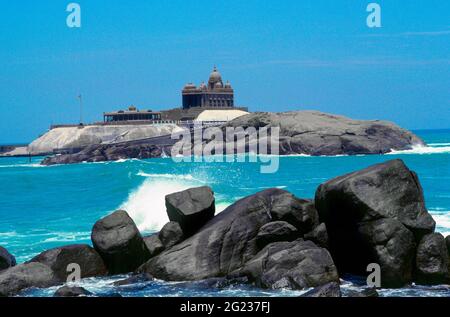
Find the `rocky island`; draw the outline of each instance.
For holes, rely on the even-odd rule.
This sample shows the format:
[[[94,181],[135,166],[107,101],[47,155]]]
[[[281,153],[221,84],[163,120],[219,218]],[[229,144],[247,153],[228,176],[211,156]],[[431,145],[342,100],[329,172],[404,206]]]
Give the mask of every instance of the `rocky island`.
[[[204,282],[219,288],[237,284],[250,284],[260,288],[307,290],[305,297],[342,296],[339,285],[344,274],[367,276],[367,264],[376,263],[381,267],[381,288],[400,288],[413,282],[425,285],[445,284],[450,282],[450,240],[435,231],[435,222],[427,210],[418,176],[400,160],[392,160],[329,180],[318,187],[314,199],[299,198],[282,189],[268,189],[242,199],[215,216],[214,192],[208,187],[193,188],[166,196],[166,206],[170,221],[157,233],[144,238],[126,211],[117,211],[97,221],[92,229],[92,245],[69,245],[45,251],[26,263],[16,265],[14,258],[6,249],[0,248],[0,296],[14,296],[31,287],[43,288],[61,285],[55,296],[98,296],[79,287],[64,286],[67,278],[66,267],[72,262],[81,266],[82,277],[130,274],[128,278],[114,283],[114,287],[154,280]],[[376,290],[362,287],[361,292],[347,294],[346,296],[377,296]]]
[[[425,144],[418,136],[390,122],[375,120],[371,121],[355,120],[340,116],[314,111],[295,111],[278,113],[258,112],[241,116],[225,124],[220,128],[235,127],[241,127],[245,129],[249,127],[262,128],[280,127],[280,142],[279,155],[286,155],[302,154],[316,156],[375,154],[384,154],[394,150],[405,150],[410,149],[414,146],[424,146]],[[171,146],[176,142],[169,135],[164,138],[159,138],[157,143],[151,140],[146,142],[134,141],[109,144],[100,143],[86,146],[76,153],[57,155],[48,157],[42,161],[42,165],[66,164],[73,163],[106,161],[135,158],[144,159],[171,155]],[[224,140],[224,148],[227,140]]]

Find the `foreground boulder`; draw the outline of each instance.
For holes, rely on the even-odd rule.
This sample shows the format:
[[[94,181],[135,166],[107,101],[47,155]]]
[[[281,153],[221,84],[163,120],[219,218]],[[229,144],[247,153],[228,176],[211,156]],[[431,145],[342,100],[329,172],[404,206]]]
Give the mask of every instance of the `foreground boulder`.
[[[322,223],[319,225],[311,231],[307,233],[304,235],[304,239],[312,241],[319,246],[328,249],[329,246],[328,241],[328,234],[325,223]]]
[[[28,262],[38,262],[46,265],[52,269],[57,277],[62,281],[66,281],[68,276],[73,271],[67,270],[69,264],[74,263],[78,264],[80,267],[81,278],[84,278],[96,276],[102,276],[107,274],[107,269],[100,255],[91,247],[87,245],[72,245],[51,249],[43,252],[32,259]]]
[[[56,291],[53,296],[56,297],[83,297],[92,295],[92,293],[81,287],[73,286],[63,286]]]
[[[0,246],[0,271],[4,270],[8,268],[16,265],[16,260],[14,256],[9,253],[6,249]]]
[[[35,262],[31,263],[21,264],[0,272],[0,297],[5,296],[13,296],[17,294],[21,291],[31,287],[44,288],[50,287],[58,284],[59,280],[53,271],[47,266],[40,263]]]
[[[283,221],[274,221],[276,222],[271,222],[261,227],[256,237],[256,242],[259,248],[263,248],[268,244],[275,242],[286,241],[291,241],[295,240],[298,236],[298,231],[295,227],[288,223]]]
[[[256,242],[256,237],[261,227],[274,220],[274,213],[281,214],[290,219],[303,218],[295,214],[303,212],[297,208],[301,203],[298,198],[281,189],[269,189],[240,200],[230,206],[212,219],[198,232],[189,238],[151,259],[141,267],[138,271],[147,272],[159,279],[175,281],[199,280],[214,277],[225,276],[242,267],[245,263],[256,255],[260,250]]]
[[[381,265],[382,279],[381,284],[386,287],[394,287],[401,286],[412,281],[411,271],[414,261],[415,243],[425,235],[434,231],[435,223],[431,216],[426,210],[422,190],[416,174],[408,169],[401,160],[394,160],[375,165],[368,168],[333,179],[319,186],[316,192],[315,202],[321,221],[325,222],[329,237],[330,251],[340,272],[359,274],[365,274],[368,263],[377,263]]]
[[[138,229],[133,221],[125,211],[120,210],[96,222],[93,228],[91,237],[95,250],[99,253],[107,267],[110,274],[118,274],[132,272],[143,263],[150,258],[150,254]]]
[[[183,191],[171,194],[165,197],[165,202],[169,219],[179,223],[184,233],[188,236],[190,236],[203,226],[209,220],[214,217],[215,211],[215,203],[214,194],[211,188],[205,186],[203,187],[193,188]]]
[[[300,297],[342,297],[342,296],[339,283],[335,282],[331,282],[321,286],[317,287],[301,295]]]
[[[416,258],[416,268],[417,282],[423,284],[444,284],[449,282],[449,258],[447,248],[444,237],[439,233],[433,233],[423,237],[418,246]]]
[[[163,227],[160,231],[158,237],[159,239],[162,243],[165,249],[171,248],[173,246],[183,241],[184,235],[183,231],[180,225],[176,222],[172,221],[163,226]]]
[[[450,235],[446,237],[445,240],[449,256],[450,256]]]
[[[329,253],[326,249],[318,247],[311,241],[304,241],[300,239],[292,242],[280,242],[270,244],[261,251],[252,259],[246,263],[240,273],[247,276],[258,286],[263,288],[278,289],[286,288],[293,289],[301,289],[319,286],[332,282],[339,282],[338,272]]]

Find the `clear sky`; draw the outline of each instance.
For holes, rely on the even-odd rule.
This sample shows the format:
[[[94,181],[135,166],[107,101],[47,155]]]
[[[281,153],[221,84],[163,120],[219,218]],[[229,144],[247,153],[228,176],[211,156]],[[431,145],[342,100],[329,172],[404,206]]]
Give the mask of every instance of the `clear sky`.
[[[103,111],[117,110],[132,104],[145,109],[166,109],[181,105],[180,90],[186,82],[192,81],[197,84],[207,79],[215,63],[225,80],[229,79],[235,89],[236,104],[249,107],[252,111],[277,111],[313,109],[364,119],[384,119],[393,121],[407,128],[450,128],[450,1],[432,0],[379,0],[382,10],[382,28],[368,28],[366,24],[366,5],[373,1],[351,0],[240,0],[205,1],[201,0],[132,0],[80,0],[76,1],[54,0],[0,0],[0,143],[30,141],[47,130],[50,123],[75,123],[79,119],[78,94],[83,94],[86,121],[101,121]],[[65,8],[71,1],[81,4],[82,28],[67,28]]]

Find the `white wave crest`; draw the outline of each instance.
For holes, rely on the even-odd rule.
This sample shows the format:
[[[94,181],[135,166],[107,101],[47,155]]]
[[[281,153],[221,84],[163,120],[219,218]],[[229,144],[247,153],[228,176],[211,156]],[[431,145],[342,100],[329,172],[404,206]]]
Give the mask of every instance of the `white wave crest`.
[[[146,173],[141,171],[136,174],[139,176],[148,177],[158,179],[175,179],[192,181],[203,182],[202,180],[195,178],[190,174],[156,174]]]
[[[446,146],[436,147],[430,146],[414,145],[411,149],[407,150],[390,150],[392,151],[386,154],[390,155],[409,154],[437,154],[450,153],[450,146]]]

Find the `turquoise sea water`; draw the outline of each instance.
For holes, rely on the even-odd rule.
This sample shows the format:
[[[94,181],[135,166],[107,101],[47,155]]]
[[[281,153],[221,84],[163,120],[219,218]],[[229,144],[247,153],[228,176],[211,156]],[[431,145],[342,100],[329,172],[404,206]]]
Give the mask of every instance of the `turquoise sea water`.
[[[26,261],[43,250],[67,244],[80,243],[90,243],[90,231],[96,220],[119,208],[127,210],[143,233],[154,232],[168,221],[165,211],[164,198],[166,194],[194,186],[209,185],[215,190],[218,209],[222,210],[237,199],[270,187],[278,187],[290,191],[299,197],[312,198],[318,185],[330,178],[394,158],[402,158],[409,167],[417,172],[424,189],[427,206],[437,223],[437,231],[450,235],[450,130],[416,131],[430,146],[386,155],[322,157],[292,156],[279,158],[279,171],[273,174],[260,174],[261,163],[217,163],[175,163],[169,158],[81,164],[44,167],[39,165],[41,158],[33,158],[31,162],[26,158],[0,158],[0,245],[5,247],[16,256],[18,262]],[[119,292],[126,296],[211,295],[239,296],[252,295],[295,296],[298,292],[262,291],[246,287],[234,288],[218,291],[190,284],[159,282],[117,290],[110,285],[111,279],[92,279],[85,281],[85,286],[99,293]],[[385,291],[383,295],[421,295],[450,296],[448,288],[415,288],[398,291]],[[54,289],[29,291],[28,295],[50,295]]]

